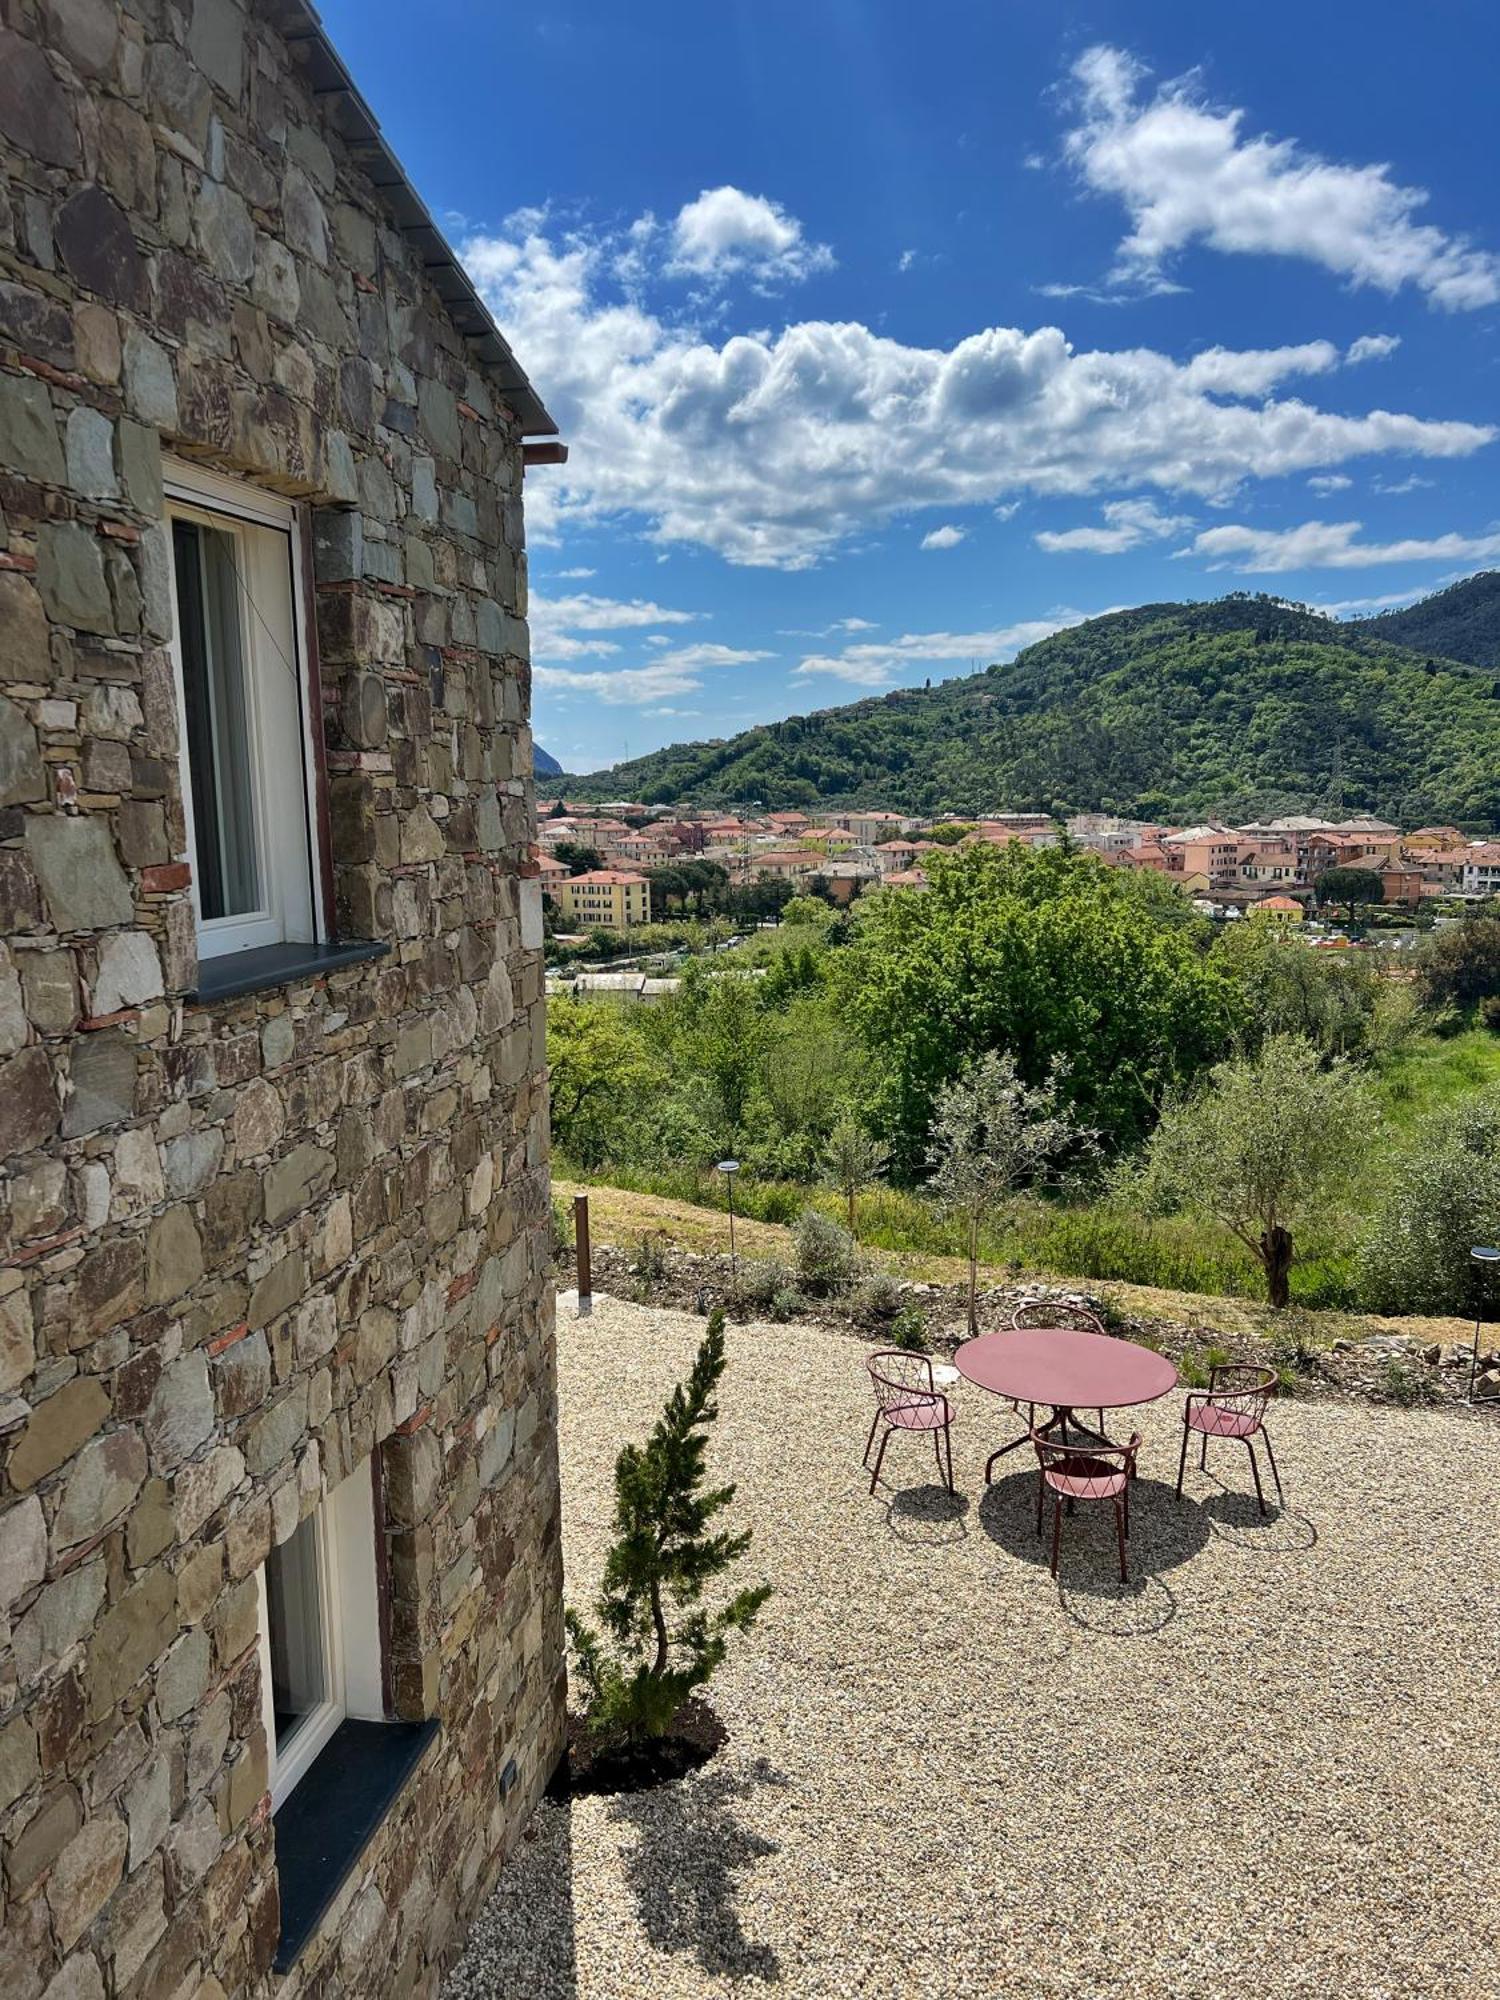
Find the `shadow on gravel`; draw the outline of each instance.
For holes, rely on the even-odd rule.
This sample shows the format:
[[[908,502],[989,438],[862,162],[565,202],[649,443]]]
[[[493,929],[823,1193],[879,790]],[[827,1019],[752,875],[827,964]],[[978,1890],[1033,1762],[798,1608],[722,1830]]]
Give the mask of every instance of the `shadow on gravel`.
[[[967,1539],[966,1519],[971,1504],[967,1495],[960,1493],[950,1494],[944,1486],[931,1483],[898,1491],[891,1495],[887,1508],[887,1526],[897,1539],[914,1545],[938,1547],[955,1544]]]
[[[1277,1503],[1274,1492],[1267,1493],[1267,1514],[1261,1516],[1253,1493],[1222,1487],[1201,1501],[1201,1510],[1215,1536],[1256,1554],[1286,1554],[1311,1550],[1320,1540],[1315,1524],[1306,1515]]]
[[[620,1797],[611,1810],[612,1821],[633,1826],[637,1843],[624,1858],[625,1874],[649,1940],[659,1951],[693,1953],[705,1974],[775,1983],[781,1976],[779,1958],[771,1946],[747,1937],[738,1912],[736,1876],[778,1849],[776,1844],[740,1822],[734,1808],[762,1785],[781,1787],[790,1782],[762,1758],[743,1774],[717,1769],[653,1791]]]
[[[1118,1574],[1114,1516],[1110,1505],[1082,1503],[1063,1522],[1058,1588],[1063,1608],[1075,1622],[1119,1636],[1137,1636],[1162,1629],[1176,1615],[1177,1603],[1161,1576],[1200,1555],[1213,1532],[1203,1509],[1186,1495],[1179,1504],[1171,1484],[1141,1476],[1132,1487],[1128,1552],[1131,1581],[1122,1585]],[[984,1533],[1006,1553],[1046,1573],[1050,1564],[1051,1504],[1044,1511],[1044,1534],[1036,1529],[1037,1474],[1034,1468],[1014,1473],[985,1490],[977,1514]]]

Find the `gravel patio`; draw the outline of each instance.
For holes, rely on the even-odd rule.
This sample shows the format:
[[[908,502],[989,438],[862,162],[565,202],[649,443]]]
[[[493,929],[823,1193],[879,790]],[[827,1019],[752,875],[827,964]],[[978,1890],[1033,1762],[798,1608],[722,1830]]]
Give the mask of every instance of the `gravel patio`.
[[[986,1493],[983,1460],[1014,1428],[1006,1409],[967,1383],[956,1390],[955,1503],[939,1489],[926,1441],[896,1438],[875,1500],[859,1465],[871,1408],[859,1343],[804,1325],[732,1327],[714,1463],[739,1482],[738,1521],[756,1533],[743,1576],[770,1580],[777,1594],[712,1688],[731,1741],[699,1774],[654,1793],[543,1806],[444,1992],[453,1999],[706,1995],[774,1988],[789,1996],[1215,1996],[1333,1994],[1361,2000],[1500,1994],[1500,1519],[1494,1423],[1460,1412],[1281,1402],[1271,1413],[1288,1506],[1259,1520],[1242,1451],[1221,1446],[1173,1501],[1181,1394],[1135,1414],[1146,1439],[1132,1512],[1132,1586],[1117,1582],[1109,1508],[1082,1509],[1065,1526],[1060,1586],[1034,1531],[1035,1470],[1016,1452]],[[589,1320],[558,1306],[566,1557],[571,1595],[592,1596],[607,1537],[614,1451],[647,1427],[702,1336],[699,1319],[600,1298]]]

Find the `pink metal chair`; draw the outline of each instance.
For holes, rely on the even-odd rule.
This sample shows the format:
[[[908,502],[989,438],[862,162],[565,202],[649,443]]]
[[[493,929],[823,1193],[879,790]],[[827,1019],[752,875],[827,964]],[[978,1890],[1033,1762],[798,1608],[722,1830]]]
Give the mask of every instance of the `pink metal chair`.
[[[1128,1444],[1062,1444],[1040,1434],[1032,1435],[1039,1462],[1037,1530],[1041,1534],[1045,1498],[1050,1492],[1053,1503],[1051,1574],[1057,1577],[1062,1515],[1065,1502],[1070,1511],[1075,1500],[1110,1500],[1115,1512],[1121,1581],[1129,1581],[1126,1548],[1129,1531],[1129,1496],[1142,1435],[1134,1433]]]
[[[1249,1455],[1260,1514],[1267,1512],[1253,1441],[1257,1435],[1262,1438],[1280,1502],[1284,1496],[1265,1419],[1266,1408],[1279,1380],[1274,1368],[1253,1364],[1221,1364],[1211,1369],[1209,1389],[1188,1394],[1184,1409],[1182,1446],[1176,1492],[1180,1500],[1189,1438],[1194,1431],[1200,1435],[1200,1470],[1206,1471],[1206,1456],[1209,1439],[1232,1439],[1244,1444]]]
[[[877,1431],[885,1426],[872,1474],[870,1492],[875,1493],[886,1449],[894,1432],[923,1433],[932,1435],[939,1475],[951,1495],[954,1491],[951,1451],[952,1408],[946,1396],[935,1388],[931,1357],[906,1350],[883,1350],[870,1355],[867,1364],[877,1404],[864,1455],[864,1464],[868,1466]]]

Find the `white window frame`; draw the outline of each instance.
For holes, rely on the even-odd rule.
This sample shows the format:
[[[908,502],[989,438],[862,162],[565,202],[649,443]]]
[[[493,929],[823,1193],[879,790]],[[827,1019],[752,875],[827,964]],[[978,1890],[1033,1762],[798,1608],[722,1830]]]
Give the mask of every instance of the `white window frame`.
[[[322,943],[326,938],[313,807],[317,794],[317,771],[306,681],[307,646],[301,518],[297,505],[275,494],[182,460],[164,460],[164,485],[167,504],[167,561],[173,605],[171,652],[179,720],[179,762],[184,805],[186,848],[200,960],[281,943]],[[262,906],[255,912],[213,919],[203,918],[200,900],[175,560],[170,538],[173,519],[192,520],[235,536],[240,546],[239,573],[246,578],[255,565],[246,558],[245,528],[269,529],[286,537],[293,651],[290,663],[277,662],[276,671],[289,664],[294,675],[299,756],[293,767],[272,755],[262,739],[263,680],[269,639],[256,625],[241,594],[241,642],[247,667],[248,753]],[[279,835],[268,842],[266,830],[275,827]]]
[[[283,1752],[278,1753],[272,1692],[270,1627],[265,1564],[257,1570],[259,1652],[262,1712],[273,1814],[287,1800],[345,1718],[386,1721],[382,1672],[382,1649],[372,1462],[368,1458],[320,1502],[312,1517],[321,1627],[318,1636],[326,1698],[305,1716]]]

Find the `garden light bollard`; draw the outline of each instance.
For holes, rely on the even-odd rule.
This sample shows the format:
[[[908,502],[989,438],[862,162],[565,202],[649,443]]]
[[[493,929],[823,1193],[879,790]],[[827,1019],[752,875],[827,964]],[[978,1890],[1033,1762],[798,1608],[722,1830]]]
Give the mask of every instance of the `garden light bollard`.
[[[585,1193],[574,1197],[574,1215],[577,1280],[577,1317],[588,1316],[592,1311],[591,1268],[588,1198]]]
[[[1480,1268],[1476,1274],[1477,1284],[1476,1310],[1470,1376],[1466,1401],[1473,1405],[1475,1399],[1475,1389],[1478,1367],[1481,1325],[1483,1321],[1484,1293],[1484,1280],[1493,1266],[1500,1262],[1500,1250],[1490,1247],[1474,1246],[1470,1252],[1470,1257]],[[1479,1400],[1494,1400],[1487,1397]]]
[[[735,1216],[733,1194],[734,1176],[739,1170],[740,1163],[736,1159],[728,1158],[717,1163],[717,1169],[725,1178],[728,1195],[728,1204],[731,1262],[731,1293],[737,1297],[737,1259],[735,1235]]]

